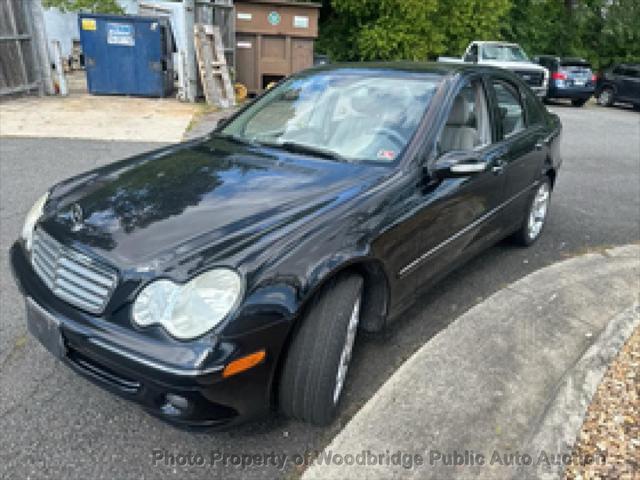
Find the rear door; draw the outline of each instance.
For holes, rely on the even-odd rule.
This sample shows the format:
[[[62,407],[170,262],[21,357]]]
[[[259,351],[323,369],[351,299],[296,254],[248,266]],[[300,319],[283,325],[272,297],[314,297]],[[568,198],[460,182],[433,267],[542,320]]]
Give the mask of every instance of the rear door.
[[[640,101],[640,66],[635,66],[631,65],[624,68],[623,74],[620,77],[620,84],[619,99],[636,103]]]
[[[505,185],[504,190],[504,213],[503,217],[508,227],[512,227],[520,221],[528,201],[528,193],[539,175],[545,158],[545,134],[540,115],[535,116],[538,99],[528,98],[532,94],[508,78],[493,75],[489,81],[494,111],[498,122],[498,145],[502,146],[506,151],[504,167]]]

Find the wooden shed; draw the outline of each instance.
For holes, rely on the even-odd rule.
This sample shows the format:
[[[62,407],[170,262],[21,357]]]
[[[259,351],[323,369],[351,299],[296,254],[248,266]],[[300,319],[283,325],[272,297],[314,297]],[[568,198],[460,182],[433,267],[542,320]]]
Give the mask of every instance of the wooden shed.
[[[318,20],[320,4],[295,2],[283,0],[235,1],[236,23],[236,81],[245,85],[250,93],[260,93],[269,83],[313,65],[314,41],[318,34]]]

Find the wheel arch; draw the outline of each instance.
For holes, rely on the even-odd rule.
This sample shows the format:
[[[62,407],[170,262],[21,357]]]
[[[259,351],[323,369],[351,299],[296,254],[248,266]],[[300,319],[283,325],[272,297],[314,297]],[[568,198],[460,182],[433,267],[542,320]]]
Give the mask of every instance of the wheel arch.
[[[557,172],[556,169],[551,166],[548,165],[546,169],[543,173],[543,175],[548,177],[550,181],[551,190],[553,190],[554,189],[557,176]]]
[[[272,405],[277,405],[278,397],[278,390],[284,362],[288,354],[295,333],[301,324],[303,318],[313,299],[317,295],[332,281],[342,275],[350,273],[355,273],[362,276],[364,288],[360,326],[364,331],[372,333],[381,331],[385,327],[389,304],[390,291],[388,278],[381,261],[374,258],[363,257],[365,258],[353,258],[330,271],[317,281],[303,297],[298,307],[296,317],[288,331],[287,336],[279,353],[275,369],[270,386]]]

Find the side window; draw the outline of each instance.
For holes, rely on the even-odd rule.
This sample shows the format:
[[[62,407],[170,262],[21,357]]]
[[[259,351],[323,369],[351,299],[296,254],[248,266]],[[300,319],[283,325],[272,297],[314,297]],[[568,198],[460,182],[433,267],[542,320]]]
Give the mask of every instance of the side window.
[[[518,132],[525,128],[524,110],[520,100],[520,96],[516,88],[510,84],[499,80],[493,80],[492,84],[495,92],[498,105],[498,119],[502,125],[502,131],[505,138]]]
[[[631,77],[636,78],[640,78],[640,67],[631,67],[627,70],[626,74]]]
[[[618,66],[613,69],[613,73],[617,75],[623,75],[625,70],[624,67],[620,66]]]
[[[527,126],[536,125],[544,122],[544,118],[542,108],[543,108],[533,94],[522,92],[525,96],[525,101],[527,122]]]
[[[454,100],[449,115],[438,144],[440,153],[445,153],[450,151],[471,150],[478,149],[491,143],[491,129],[485,91],[482,84],[479,80],[473,82],[462,88]]]
[[[473,44],[469,49],[467,53],[464,58],[464,61],[469,62],[477,62],[478,58],[478,46],[477,44]]]

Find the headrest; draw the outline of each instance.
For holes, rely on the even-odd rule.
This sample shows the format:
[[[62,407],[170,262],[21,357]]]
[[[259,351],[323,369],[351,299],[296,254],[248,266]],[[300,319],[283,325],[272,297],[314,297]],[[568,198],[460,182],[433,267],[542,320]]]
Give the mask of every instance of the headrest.
[[[358,113],[365,114],[369,114],[376,111],[376,104],[375,97],[369,89],[365,88],[361,88],[351,96],[351,105],[352,109]]]
[[[447,125],[466,126],[469,120],[470,116],[470,105],[463,96],[459,95],[455,98],[452,109],[447,122]]]

